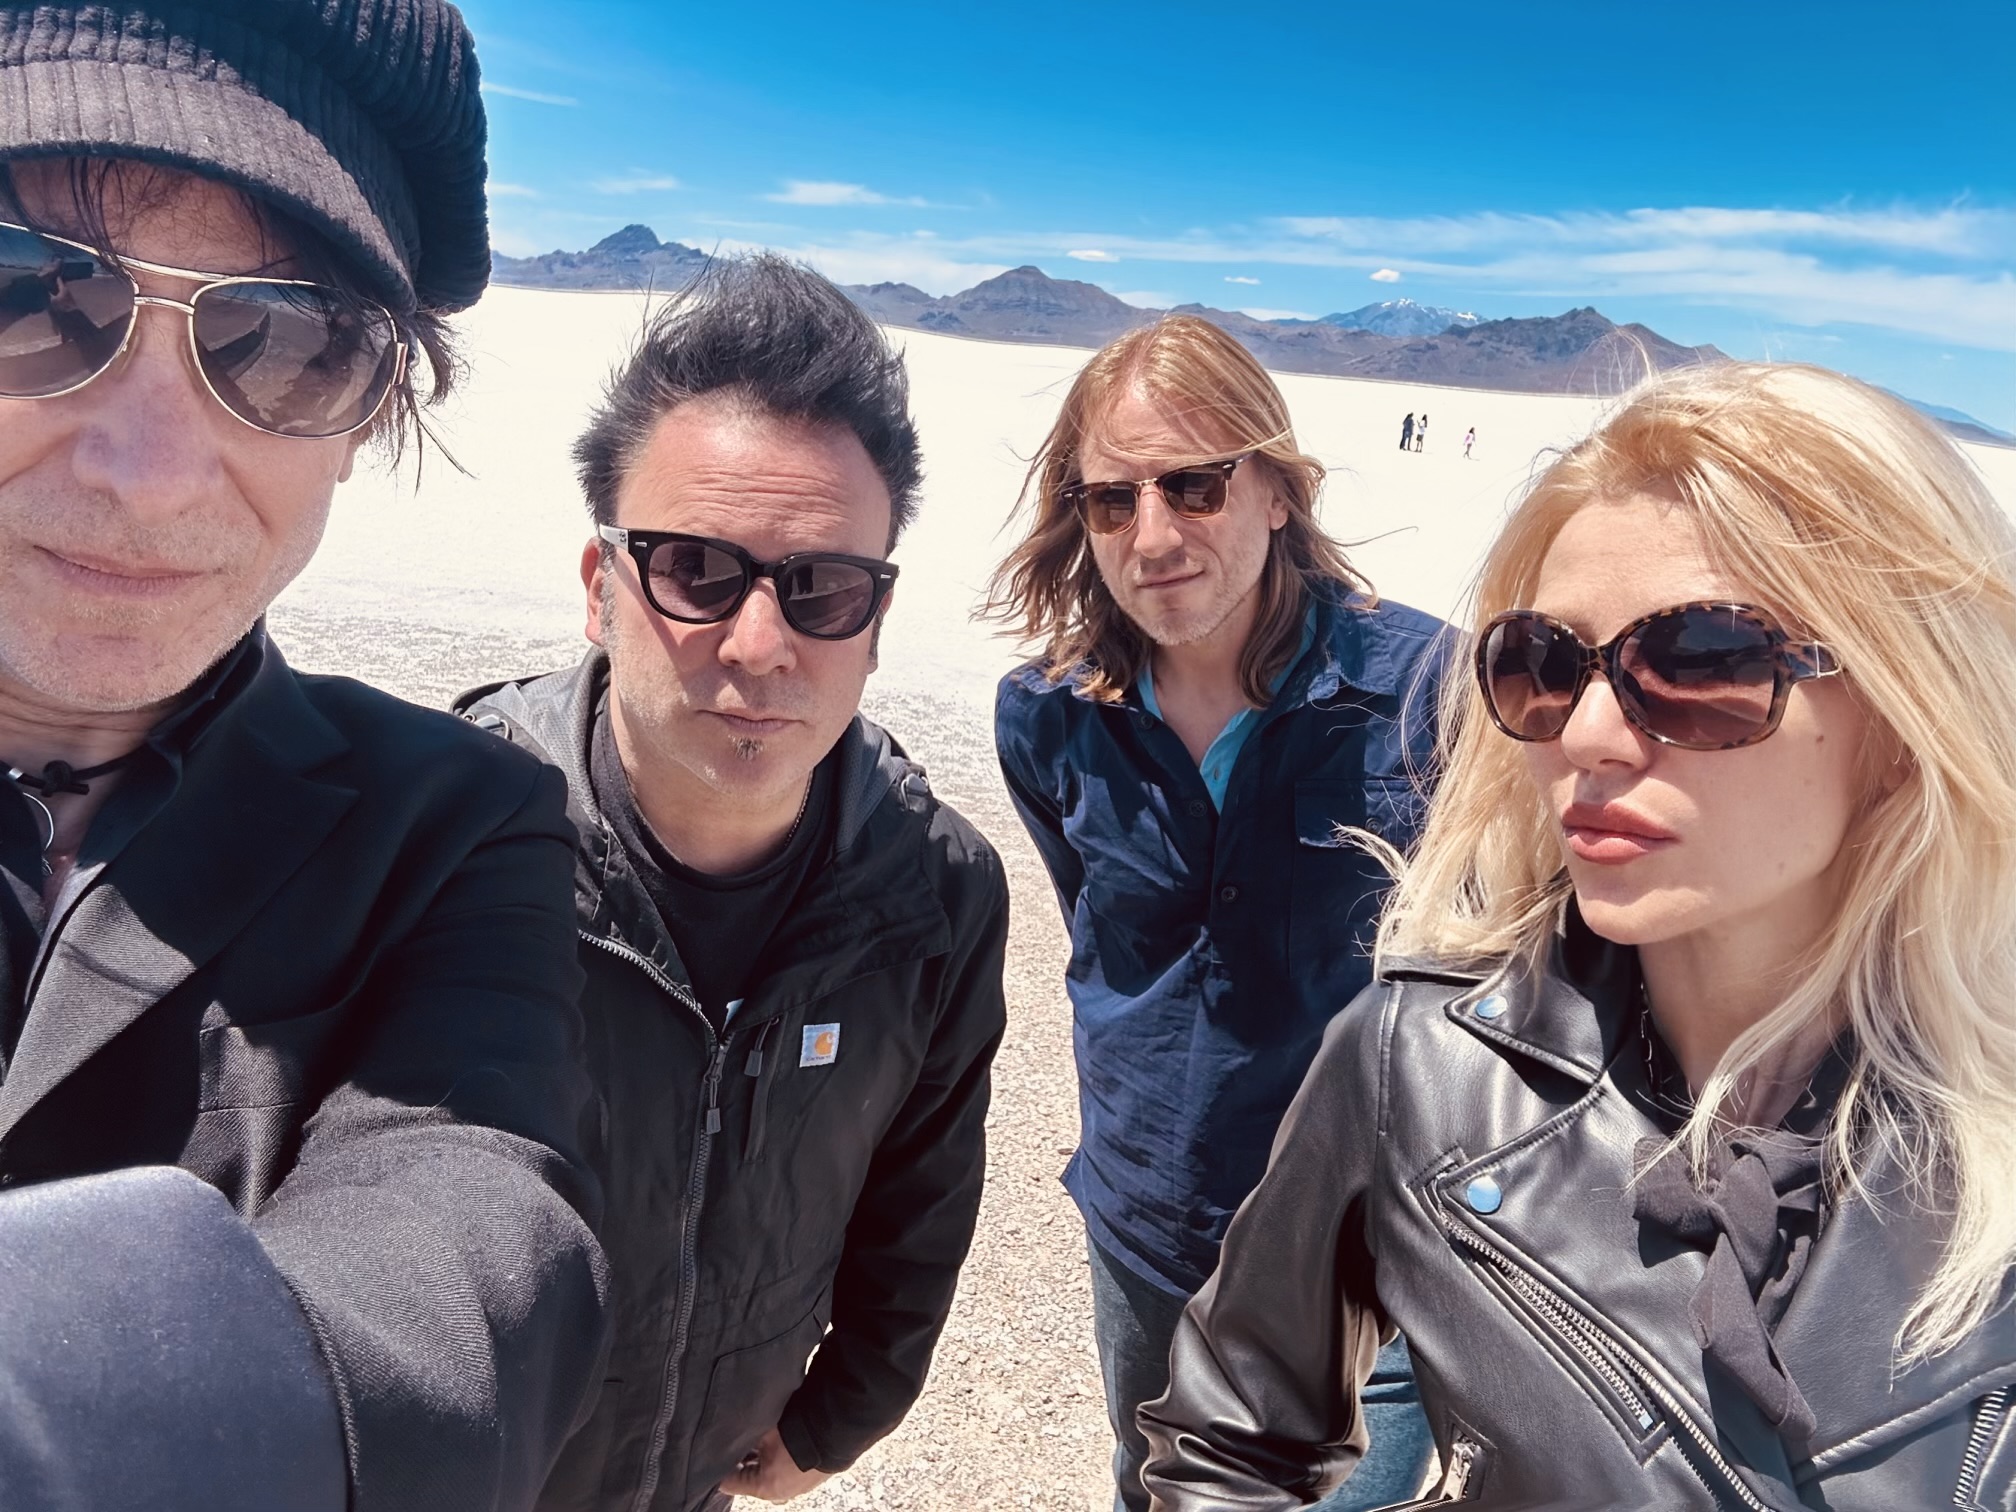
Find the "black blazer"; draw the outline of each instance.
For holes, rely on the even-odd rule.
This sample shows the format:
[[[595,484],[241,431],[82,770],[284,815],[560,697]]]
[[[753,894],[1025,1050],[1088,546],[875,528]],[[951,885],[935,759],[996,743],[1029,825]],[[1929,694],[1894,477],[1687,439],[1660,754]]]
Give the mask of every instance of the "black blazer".
[[[495,737],[346,680],[296,675],[269,644],[255,678],[196,738],[173,798],[50,926],[29,985],[25,1023],[0,1093],[0,1187],[143,1165],[178,1165],[220,1190],[250,1227],[298,1305],[336,1388],[356,1511],[529,1506],[597,1375],[605,1327],[603,1262],[591,1233],[600,1195],[575,1146],[584,1103],[572,897],[573,838],[560,775]],[[99,1452],[115,1453],[124,1424],[105,1422]]]

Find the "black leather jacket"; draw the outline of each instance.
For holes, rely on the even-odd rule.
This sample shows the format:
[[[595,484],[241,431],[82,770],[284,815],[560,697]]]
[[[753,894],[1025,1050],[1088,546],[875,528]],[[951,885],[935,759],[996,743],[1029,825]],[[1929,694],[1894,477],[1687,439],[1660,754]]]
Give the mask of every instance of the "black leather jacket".
[[[1337,1019],[1279,1134],[1268,1175],[1232,1223],[1218,1272],[1192,1305],[1175,1338],[1170,1392],[1141,1411],[1152,1449],[1145,1480],[1164,1512],[1297,1507],[1316,1500],[1350,1471],[1365,1446],[1354,1399],[1384,1330],[1405,1332],[1446,1474],[1421,1507],[1457,1503],[1483,1508],[1829,1508],[1836,1512],[2016,1507],[2015,1320],[2006,1306],[1959,1348],[1901,1373],[1893,1368],[1893,1340],[1915,1289],[1936,1259],[1940,1231],[1881,1170],[1873,1180],[1883,1202],[1835,1197],[1773,1342],[1818,1420],[1810,1444],[1786,1444],[1751,1400],[1706,1365],[1688,1311],[1705,1256],[1639,1224],[1629,1188],[1638,1141],[1663,1131],[1644,1108],[1636,952],[1605,944],[1574,920],[1545,970],[1489,977],[1405,967],[1388,970]]]

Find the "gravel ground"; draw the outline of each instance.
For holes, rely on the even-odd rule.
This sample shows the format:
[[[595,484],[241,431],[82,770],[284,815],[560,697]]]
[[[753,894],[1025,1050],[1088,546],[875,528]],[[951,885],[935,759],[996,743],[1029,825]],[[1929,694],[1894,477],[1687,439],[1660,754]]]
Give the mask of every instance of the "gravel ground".
[[[975,1242],[925,1393],[904,1424],[853,1469],[791,1505],[820,1512],[858,1509],[1101,1509],[1111,1506],[1110,1444],[1091,1330],[1091,1303],[1082,1224],[1057,1178],[1078,1136],[1069,1010],[1062,988],[1066,941],[1047,877],[1010,807],[993,760],[990,707],[980,702],[915,694],[871,681],[866,706],[928,768],[934,789],[996,843],[1009,871],[1013,912],[1006,984],[1010,1026],[995,1066],[987,1186]],[[268,620],[277,640],[297,669],[354,675],[419,703],[439,707],[469,686],[573,662],[580,641],[462,633],[428,625],[328,612],[284,599]]]

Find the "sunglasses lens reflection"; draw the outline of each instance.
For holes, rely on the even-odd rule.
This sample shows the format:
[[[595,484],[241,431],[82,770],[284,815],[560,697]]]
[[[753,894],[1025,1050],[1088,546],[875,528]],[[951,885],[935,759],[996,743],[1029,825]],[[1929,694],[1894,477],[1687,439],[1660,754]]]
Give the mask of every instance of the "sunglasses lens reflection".
[[[1744,744],[1769,727],[1780,684],[1776,640],[1769,627],[1740,611],[1692,608],[1654,618],[1619,648],[1620,696],[1634,705],[1646,727],[1674,744],[1697,749],[1712,749]]]
[[[717,621],[733,613],[747,591],[748,578],[742,563],[726,552],[697,541],[681,540],[661,543],[652,550],[648,569],[650,593],[657,603],[675,617],[702,623]]]
[[[1223,469],[1177,471],[1164,476],[1157,481],[1172,510],[1187,516],[1200,517],[1221,512],[1227,500],[1229,476]]]
[[[1087,484],[1083,492],[1085,518],[1089,529],[1098,534],[1112,534],[1126,529],[1133,523],[1138,501],[1138,491],[1132,483]]]
[[[135,288],[129,279],[85,250],[49,240],[28,231],[0,226],[0,395],[18,398],[44,397],[75,388],[108,366],[117,354],[133,319]]]
[[[345,434],[362,426],[376,411],[397,376],[397,340],[390,318],[382,310],[345,300],[333,290],[280,283],[247,282],[206,289],[195,300],[194,331],[199,362],[218,396],[232,411],[259,428],[282,436],[321,437]]]
[[[1507,620],[1493,627],[1486,644],[1484,690],[1501,725],[1520,740],[1539,741],[1554,739],[1565,729],[1575,698],[1581,673],[1580,648],[1573,638],[1538,617]]]
[[[837,639],[852,636],[865,628],[874,609],[877,585],[874,576],[866,569],[855,564],[831,560],[816,560],[795,565],[777,581],[784,616],[800,631],[819,638]]]

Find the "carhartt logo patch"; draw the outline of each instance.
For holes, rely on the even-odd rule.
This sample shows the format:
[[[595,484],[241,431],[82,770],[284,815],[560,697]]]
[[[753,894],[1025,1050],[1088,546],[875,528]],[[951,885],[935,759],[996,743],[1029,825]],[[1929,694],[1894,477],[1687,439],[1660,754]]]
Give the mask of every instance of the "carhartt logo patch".
[[[806,1025],[802,1032],[801,1067],[832,1065],[836,1061],[841,1026],[837,1024]]]

